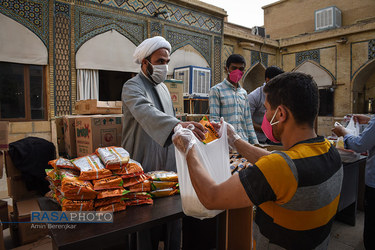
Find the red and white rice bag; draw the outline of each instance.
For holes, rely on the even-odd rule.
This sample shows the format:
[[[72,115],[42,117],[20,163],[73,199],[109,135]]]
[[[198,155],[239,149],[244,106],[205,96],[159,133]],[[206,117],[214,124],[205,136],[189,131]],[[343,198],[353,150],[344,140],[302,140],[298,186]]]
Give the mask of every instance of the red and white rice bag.
[[[96,153],[102,161],[107,169],[111,169],[112,170],[116,169],[120,169],[126,166],[130,158],[130,157],[129,153],[124,149],[125,148],[112,146],[113,147],[105,147],[96,149]]]
[[[111,176],[113,174],[110,170],[105,168],[100,159],[96,154],[92,154],[90,155],[74,159],[72,161],[73,164],[80,169],[80,174],[79,179],[84,180],[89,180],[100,179]]]

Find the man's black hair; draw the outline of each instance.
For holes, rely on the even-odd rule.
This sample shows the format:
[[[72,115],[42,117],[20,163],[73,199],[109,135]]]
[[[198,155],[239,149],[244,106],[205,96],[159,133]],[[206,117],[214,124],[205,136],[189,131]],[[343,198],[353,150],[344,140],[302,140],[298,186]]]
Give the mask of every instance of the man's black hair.
[[[311,76],[300,72],[286,72],[275,77],[266,84],[263,91],[267,94],[267,100],[272,109],[276,109],[280,104],[286,106],[292,113],[297,124],[307,124],[311,127],[313,127],[316,116],[318,112],[319,100],[319,94],[317,85]]]
[[[230,64],[233,63],[244,63],[244,64],[246,68],[246,62],[243,56],[239,54],[233,54],[229,56],[226,62],[226,67],[229,68]]]
[[[270,79],[268,80],[270,80],[276,76],[285,72],[280,68],[276,66],[271,66],[267,68],[265,72],[265,79],[268,78]]]

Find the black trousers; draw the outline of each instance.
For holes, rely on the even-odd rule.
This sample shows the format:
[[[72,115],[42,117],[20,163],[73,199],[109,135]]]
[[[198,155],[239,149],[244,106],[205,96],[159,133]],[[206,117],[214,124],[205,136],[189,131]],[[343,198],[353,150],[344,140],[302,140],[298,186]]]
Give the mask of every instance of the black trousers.
[[[365,212],[364,227],[364,243],[366,250],[374,250],[375,248],[375,188],[370,187],[366,185],[365,190],[365,201],[364,208]]]
[[[183,217],[183,245],[182,250],[208,250],[217,248],[217,224],[218,222],[217,217],[202,220],[187,216]]]

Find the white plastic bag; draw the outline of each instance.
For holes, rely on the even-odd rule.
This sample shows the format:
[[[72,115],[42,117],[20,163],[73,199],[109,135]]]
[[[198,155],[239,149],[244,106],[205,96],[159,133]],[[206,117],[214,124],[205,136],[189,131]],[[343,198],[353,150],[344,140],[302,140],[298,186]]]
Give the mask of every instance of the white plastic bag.
[[[229,148],[227,138],[227,134],[226,123],[221,127],[222,137],[207,144],[201,143],[194,135],[194,140],[196,140],[195,146],[202,164],[216,183],[221,183],[227,180],[231,175],[229,165]],[[209,210],[205,208],[199,200],[191,182],[185,155],[175,148],[175,152],[180,191],[183,211],[186,215],[201,219],[212,218],[224,210]]]
[[[359,133],[360,129],[359,124],[354,122],[353,116],[352,116],[346,128],[345,129],[351,134],[355,136],[357,136],[361,133]]]

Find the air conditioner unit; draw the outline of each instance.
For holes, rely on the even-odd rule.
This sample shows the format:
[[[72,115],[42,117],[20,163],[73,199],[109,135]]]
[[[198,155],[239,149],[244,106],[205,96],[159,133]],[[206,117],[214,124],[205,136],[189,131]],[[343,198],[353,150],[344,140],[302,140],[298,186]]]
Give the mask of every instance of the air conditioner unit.
[[[255,26],[251,29],[251,33],[254,35],[259,35],[257,36],[265,37],[265,28],[263,27]]]
[[[337,7],[333,6],[329,7],[315,11],[315,31],[330,29],[341,27],[342,23],[342,16],[341,12]]]
[[[182,80],[184,85],[183,95],[190,98],[195,97],[209,97],[209,92],[211,85],[211,68],[206,68],[194,66],[186,66],[184,67],[174,68],[174,79]]]

